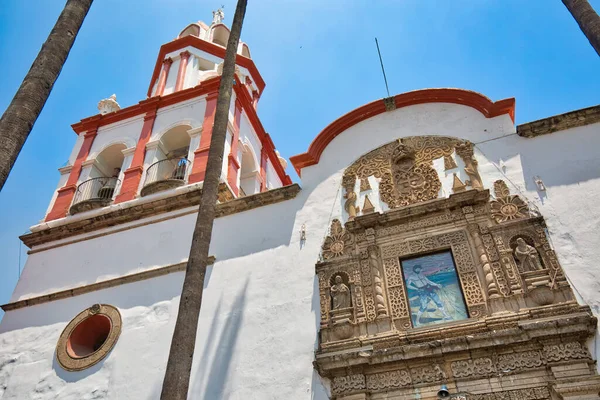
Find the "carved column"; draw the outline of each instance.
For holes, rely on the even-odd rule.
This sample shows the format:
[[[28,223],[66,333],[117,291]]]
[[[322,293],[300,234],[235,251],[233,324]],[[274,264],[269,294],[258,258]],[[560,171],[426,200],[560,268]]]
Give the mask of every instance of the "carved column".
[[[478,165],[477,161],[474,156],[473,144],[467,141],[456,146],[456,152],[463,160],[465,164],[465,171],[469,177],[469,185],[474,189],[483,189],[482,180],[479,174],[478,169]]]
[[[345,190],[344,198],[346,199],[344,206],[344,208],[348,214],[348,220],[353,220],[357,215],[360,209],[356,206],[357,196],[354,190],[356,179],[355,175],[348,175],[343,177],[342,184]]]
[[[487,293],[489,298],[496,298],[500,297],[497,286],[495,282],[491,266],[483,243],[480,234],[479,226],[476,224],[469,224],[467,227],[470,234],[475,244],[481,267],[484,273],[485,280],[486,284]]]
[[[368,251],[369,263],[371,268],[371,272],[373,279],[373,284],[375,303],[375,308],[377,317],[383,317],[388,315],[388,312],[385,301],[382,275],[380,271],[379,250],[377,246],[369,246]]]
[[[172,58],[168,58],[163,61],[163,69],[162,69],[157,88],[155,95],[160,96],[162,96],[163,93],[165,88],[171,66],[173,62]]]
[[[180,54],[180,61],[177,78],[175,87],[175,91],[178,91],[182,89],[184,84],[188,61],[191,54],[189,51],[185,51]]]
[[[500,261],[508,279],[509,286],[512,293],[522,293],[523,289],[522,282],[513,258],[511,249],[506,247],[501,237],[495,237],[494,239],[499,253]]]

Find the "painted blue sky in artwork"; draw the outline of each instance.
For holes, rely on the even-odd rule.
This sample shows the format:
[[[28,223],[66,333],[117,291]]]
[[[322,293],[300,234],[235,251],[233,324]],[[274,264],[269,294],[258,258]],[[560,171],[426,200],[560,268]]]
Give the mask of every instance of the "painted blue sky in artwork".
[[[312,139],[329,123],[356,107],[386,95],[374,41],[378,37],[392,94],[429,87],[455,87],[479,91],[494,100],[510,97],[517,98],[516,120],[522,123],[598,103],[600,90],[600,60],[560,1],[534,0],[479,1],[393,0],[368,1],[362,0],[250,0],[242,36],[267,84],[258,110],[263,123],[282,155],[286,157],[305,151]],[[97,112],[96,103],[116,92],[121,106],[132,105],[144,99],[160,45],[171,40],[189,23],[201,19],[210,22],[213,8],[225,4],[226,23],[230,24],[235,5],[233,0],[211,2],[192,0],[105,0],[95,1],[60,77],[0,197],[0,304],[8,301],[18,277],[19,242],[17,237],[42,218],[59,177],[57,168],[64,165],[76,139],[70,125]],[[0,9],[0,54],[4,63],[0,77],[0,111],[6,108],[63,7],[64,1],[54,0],[24,1],[4,0]],[[590,4],[599,9],[600,0],[592,0]],[[288,173],[297,181],[297,177],[289,166]],[[23,264],[26,257],[24,247],[21,251]]]

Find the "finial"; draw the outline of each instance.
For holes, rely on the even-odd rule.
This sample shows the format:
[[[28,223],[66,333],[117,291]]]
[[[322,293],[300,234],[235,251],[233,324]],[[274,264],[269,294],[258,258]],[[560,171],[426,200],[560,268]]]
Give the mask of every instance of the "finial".
[[[280,163],[284,170],[286,169],[288,164],[286,160],[280,154],[278,150],[275,150],[276,156],[277,156]]]
[[[212,12],[213,16],[213,18],[212,25],[219,24],[223,22],[224,18],[224,13],[223,9],[224,7],[223,5],[217,10]]]
[[[98,109],[102,115],[112,112],[120,110],[120,107],[116,100],[116,95],[114,94],[109,97],[109,98],[101,100],[98,104]]]

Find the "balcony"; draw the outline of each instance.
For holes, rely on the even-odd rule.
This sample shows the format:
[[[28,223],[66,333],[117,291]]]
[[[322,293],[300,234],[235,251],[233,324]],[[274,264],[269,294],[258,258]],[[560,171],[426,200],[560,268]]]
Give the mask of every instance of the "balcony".
[[[162,191],[172,189],[184,185],[186,181],[187,173],[190,162],[188,159],[183,157],[184,158],[170,158],[156,162],[148,167],[143,187],[141,191],[141,196],[145,196]]]
[[[116,187],[121,182],[115,177],[100,177],[90,179],[78,185],[73,202],[70,208],[69,212],[71,215],[107,206],[112,202]]]

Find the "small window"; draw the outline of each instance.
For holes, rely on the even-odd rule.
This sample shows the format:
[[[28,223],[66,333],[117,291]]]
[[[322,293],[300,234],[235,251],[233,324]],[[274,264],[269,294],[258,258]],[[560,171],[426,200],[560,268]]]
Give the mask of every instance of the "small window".
[[[59,338],[56,350],[57,360],[64,369],[70,371],[78,371],[91,367],[106,357],[116,343],[121,331],[121,317],[119,312],[115,307],[104,304],[96,304],[77,315],[65,328]]]
[[[413,327],[418,327],[447,322],[462,320],[468,318],[467,310],[456,269],[451,250],[442,252],[401,260],[402,270],[405,282],[411,317]]]

